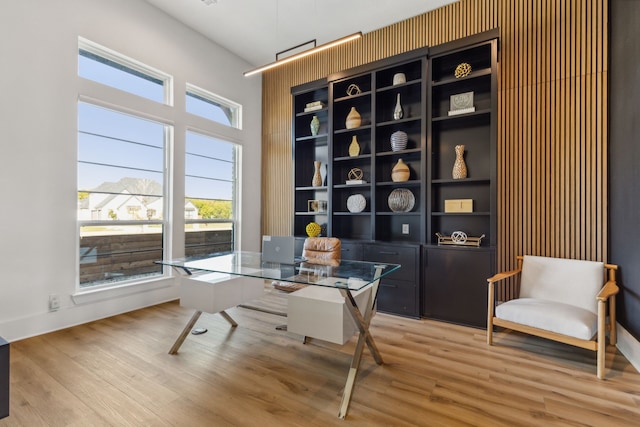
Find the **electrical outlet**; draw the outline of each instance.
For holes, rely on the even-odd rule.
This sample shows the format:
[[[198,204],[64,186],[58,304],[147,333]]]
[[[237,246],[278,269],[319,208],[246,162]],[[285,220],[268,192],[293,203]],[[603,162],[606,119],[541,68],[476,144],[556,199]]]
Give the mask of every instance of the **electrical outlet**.
[[[402,224],[402,234],[409,234],[409,224]]]
[[[58,295],[50,295],[49,298],[49,311],[54,312],[52,311],[56,311],[60,309],[60,300]]]

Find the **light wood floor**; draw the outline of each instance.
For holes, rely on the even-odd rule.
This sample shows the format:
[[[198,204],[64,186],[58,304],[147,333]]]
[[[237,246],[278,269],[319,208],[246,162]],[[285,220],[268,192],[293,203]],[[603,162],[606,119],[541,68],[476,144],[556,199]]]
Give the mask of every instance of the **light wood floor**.
[[[347,420],[338,420],[337,412],[354,342],[341,347],[315,341],[303,345],[296,335],[274,330],[284,318],[237,307],[228,311],[241,325],[234,330],[220,316],[204,315],[198,323],[210,331],[200,336],[189,335],[176,357],[166,353],[192,312],[173,302],[17,342],[11,344],[11,416],[0,421],[0,426],[336,426],[640,426],[640,375],[613,346],[608,347],[606,381],[595,378],[595,353],[514,333],[497,333],[494,347],[485,345],[485,331],[427,320],[415,320],[381,314],[374,316],[372,331],[386,364],[378,367],[366,349]]]

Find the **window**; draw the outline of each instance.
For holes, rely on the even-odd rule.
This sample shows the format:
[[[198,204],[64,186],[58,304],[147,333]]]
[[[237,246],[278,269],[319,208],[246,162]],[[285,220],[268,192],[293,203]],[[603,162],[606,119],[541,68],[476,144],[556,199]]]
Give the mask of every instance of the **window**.
[[[233,249],[235,219],[237,210],[235,205],[236,195],[238,148],[235,144],[193,132],[187,132],[186,139],[185,188],[185,252],[186,256],[206,254],[216,252],[228,251]]]
[[[171,77],[131,59],[84,39],[79,39],[78,76],[98,82],[118,89],[162,103],[171,104]]]
[[[87,40],[79,39],[78,52],[78,78],[95,81],[107,86],[81,85],[92,93],[80,94],[78,109],[77,213],[79,232],[79,288],[90,290],[134,283],[163,276],[163,267],[154,263],[178,248],[172,245],[175,235],[184,231],[170,225],[172,217],[167,211],[176,203],[170,192],[172,188],[185,188],[184,214],[185,254],[190,255],[234,250],[237,212],[236,198],[239,146],[224,140],[203,134],[220,130],[218,123],[240,129],[242,106],[192,85],[186,87],[187,111],[175,111],[171,104],[172,77]],[[174,162],[172,157],[174,127],[166,123],[177,123],[182,128],[192,126],[187,120],[196,118],[186,112],[206,118],[205,122],[197,118],[198,126],[203,132],[186,132],[184,145],[174,149],[185,150],[185,175],[178,175],[169,169]],[[171,107],[159,109],[153,103],[137,102],[132,105],[130,94],[157,102],[165,103]],[[110,91],[108,102],[98,98],[106,91]]]
[[[187,83],[186,102],[186,111],[188,112],[231,127],[241,129],[241,106],[238,104],[219,96]]]
[[[162,274],[162,267],[153,263],[163,257],[164,163],[168,126],[131,115],[81,102],[78,105],[78,218],[80,230],[80,287],[108,284]]]

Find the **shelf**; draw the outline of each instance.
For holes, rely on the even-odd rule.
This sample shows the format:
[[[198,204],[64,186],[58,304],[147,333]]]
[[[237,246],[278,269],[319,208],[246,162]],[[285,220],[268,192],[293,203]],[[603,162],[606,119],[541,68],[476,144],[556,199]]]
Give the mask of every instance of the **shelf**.
[[[473,71],[467,76],[459,78],[451,77],[446,78],[441,80],[435,81],[432,82],[432,87],[436,87],[444,85],[453,84],[485,76],[490,75],[492,71],[491,68],[485,68],[477,71]]]
[[[441,184],[446,185],[450,184],[457,185],[462,185],[472,183],[490,183],[490,178],[476,178],[454,179],[450,178],[448,179],[433,179],[431,184]]]
[[[311,186],[305,186],[301,187],[295,187],[295,191],[327,191],[329,187],[325,186],[321,186],[317,187]]]
[[[334,188],[339,189],[354,188],[358,188],[363,189],[361,188],[366,188],[370,187],[371,183],[366,183],[362,184],[338,184],[333,186]]]
[[[406,186],[420,186],[422,182],[420,181],[422,180],[408,180],[410,181],[396,182],[392,181],[378,182],[376,184],[377,187],[391,186],[395,187]]]
[[[339,134],[352,132],[356,132],[361,130],[370,129],[371,127],[370,123],[365,125],[362,125],[356,128],[348,129],[339,129],[334,131],[334,134]]]
[[[358,161],[362,160],[366,160],[371,158],[371,154],[361,154],[363,155],[355,156],[350,156],[338,157],[334,158],[334,162]]]
[[[338,216],[370,216],[371,212],[369,211],[364,211],[362,212],[333,212],[333,215]]]
[[[488,109],[483,109],[485,110],[480,110],[470,113],[455,115],[449,116],[445,116],[433,117],[432,120],[434,122],[442,121],[455,120],[463,118],[478,116],[483,115],[490,115],[492,110]]]
[[[296,117],[302,117],[312,115],[316,115],[323,112],[328,112],[328,107],[325,106],[325,107],[316,110],[304,112],[305,111],[301,112],[295,114]],[[323,100],[323,101],[326,105],[326,101]]]
[[[420,121],[422,117],[408,117],[397,120],[394,120],[376,123],[376,127],[379,127],[388,126],[401,124],[409,122]]]
[[[376,153],[376,157],[392,156],[397,155],[405,155],[415,153],[421,153],[422,149],[420,148],[414,148],[410,149],[395,151],[386,151],[378,152]]]
[[[376,92],[379,93],[391,90],[396,90],[400,88],[413,85],[419,84],[423,83],[421,79],[414,79],[416,80],[408,81],[405,83],[388,86],[386,86],[376,89]]]
[[[362,93],[353,95],[348,95],[343,97],[335,98],[333,102],[338,103],[342,102],[356,99],[371,95],[371,91],[363,91]]]
[[[319,146],[328,144],[328,134],[326,133],[322,133],[324,134],[319,134],[314,136],[310,135],[308,136],[296,137],[295,141],[297,142],[301,142],[316,141],[317,145]]]
[[[298,216],[327,216],[328,214],[328,212],[295,212],[295,215]]]
[[[434,216],[489,216],[492,214],[489,212],[453,212],[449,213],[441,212],[432,212],[431,215]]]
[[[420,216],[422,212],[416,212],[412,211],[408,212],[393,212],[389,211],[391,212],[377,212],[376,215],[379,216],[394,216],[398,215],[407,216]]]

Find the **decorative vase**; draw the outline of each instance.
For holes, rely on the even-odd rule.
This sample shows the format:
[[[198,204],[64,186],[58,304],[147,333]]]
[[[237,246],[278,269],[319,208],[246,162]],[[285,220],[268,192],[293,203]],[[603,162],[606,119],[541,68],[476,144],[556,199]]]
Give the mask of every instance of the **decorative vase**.
[[[347,209],[352,213],[357,213],[361,212],[365,209],[366,205],[366,201],[365,197],[361,194],[353,194],[347,198]]]
[[[315,114],[312,119],[310,124],[311,134],[312,136],[316,136],[318,133],[320,126],[320,122],[317,116]]]
[[[348,115],[347,116],[345,124],[347,130],[348,129],[353,129],[359,127],[361,124],[361,116],[358,112],[355,107],[351,107],[351,109]]]
[[[391,177],[393,182],[404,182],[408,180],[410,176],[410,170],[407,164],[402,161],[404,160],[400,159],[392,169]]]
[[[320,169],[321,163],[320,161],[314,161],[314,174],[312,180],[312,186],[317,187],[321,187],[323,182]]]
[[[395,73],[393,77],[393,85],[396,85],[406,83],[406,77],[404,73]]]
[[[401,105],[400,98],[400,93],[397,94],[397,99],[393,115],[394,120],[398,120],[402,118],[404,114],[403,109]]]
[[[464,153],[465,145],[455,145],[456,158],[453,166],[452,175],[453,179],[463,179],[467,177],[467,169],[466,165],[464,161]]]
[[[405,150],[407,146],[408,136],[404,131],[397,131],[392,134],[390,139],[392,152],[398,151]]]
[[[355,157],[359,155],[360,153],[360,148],[359,144],[357,140],[357,136],[353,134],[351,142],[349,146],[348,151],[350,157]]]
[[[392,212],[408,212],[412,210],[415,204],[415,197],[412,192],[408,189],[404,188],[398,188],[393,190],[390,194],[388,198],[388,205]]]

